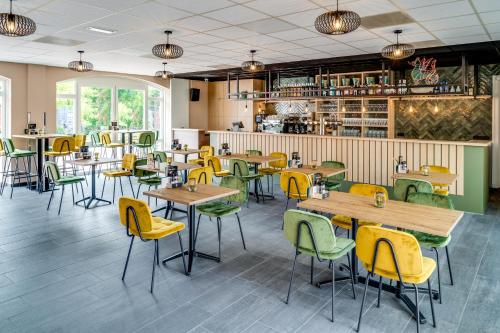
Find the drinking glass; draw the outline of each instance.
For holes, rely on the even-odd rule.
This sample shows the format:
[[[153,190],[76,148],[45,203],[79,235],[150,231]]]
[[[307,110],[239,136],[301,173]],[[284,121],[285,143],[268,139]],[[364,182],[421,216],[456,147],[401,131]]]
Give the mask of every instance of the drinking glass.
[[[196,192],[197,186],[197,182],[196,178],[190,178],[188,181],[187,187],[189,192]]]

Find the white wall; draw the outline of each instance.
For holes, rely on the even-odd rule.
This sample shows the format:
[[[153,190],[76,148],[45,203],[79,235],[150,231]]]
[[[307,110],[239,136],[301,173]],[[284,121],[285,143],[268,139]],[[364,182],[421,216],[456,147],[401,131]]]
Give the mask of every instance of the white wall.
[[[492,76],[492,92],[493,96],[492,101],[492,152],[491,157],[492,161],[491,180],[491,184],[493,188],[500,188],[500,76]]]
[[[189,80],[179,79],[173,79],[170,81],[171,87],[170,85],[171,102],[170,100],[171,120],[171,128],[189,128],[189,102],[190,98],[189,93]]]

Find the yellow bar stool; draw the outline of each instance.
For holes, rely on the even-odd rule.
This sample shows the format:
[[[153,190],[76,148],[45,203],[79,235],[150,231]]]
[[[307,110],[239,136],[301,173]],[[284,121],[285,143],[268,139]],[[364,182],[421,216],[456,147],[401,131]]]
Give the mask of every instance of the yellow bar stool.
[[[432,184],[434,188],[434,193],[442,195],[448,195],[449,193],[449,189],[448,184],[440,183],[432,183]],[[450,172],[449,168],[442,166],[433,165],[429,165],[429,171],[435,173],[450,174]],[[422,165],[419,170],[422,171],[423,167]]]
[[[173,234],[177,234],[179,240],[180,250],[180,255],[183,261],[184,274],[188,276],[182,239],[180,232],[185,229],[185,224],[178,222],[164,219],[156,216],[152,216],[149,206],[143,201],[128,197],[121,197],[119,203],[120,223],[126,227],[126,233],[131,239],[129,248],[122,277],[122,281],[124,281],[128,265],[133,244],[135,237],[139,237],[143,242],[154,241],[154,252],[150,291],[153,292],[155,272],[155,268],[159,263],[159,245],[158,240],[169,236]]]
[[[116,143],[112,142],[110,134],[107,132],[103,132],[99,133],[100,143],[102,144],[102,148],[107,149],[111,149],[112,153],[111,158],[117,158],[117,148],[121,148],[123,153],[124,148],[124,144],[122,143]]]

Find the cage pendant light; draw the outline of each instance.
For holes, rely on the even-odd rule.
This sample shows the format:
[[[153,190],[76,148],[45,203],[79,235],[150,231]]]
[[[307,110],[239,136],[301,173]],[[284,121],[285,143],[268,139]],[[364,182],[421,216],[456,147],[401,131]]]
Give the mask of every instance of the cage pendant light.
[[[396,35],[396,44],[392,44],[387,46],[383,48],[381,52],[382,56],[389,59],[396,60],[407,58],[411,56],[415,53],[415,48],[412,44],[399,43],[399,36],[402,32],[402,30],[395,30],[394,32]]]
[[[265,66],[262,62],[254,60],[254,55],[256,52],[256,50],[250,50],[251,58],[251,59],[252,60],[243,62],[241,66],[242,70],[248,72],[258,72],[264,70]]]
[[[349,11],[339,10],[338,1],[337,1],[337,6],[335,11],[330,11],[326,13],[322,14],[316,18],[315,23],[315,27],[318,32],[326,34],[334,35],[338,35],[345,34],[351,32],[355,30],[359,27],[361,23],[361,19],[359,15],[353,11]]]
[[[169,40],[169,37],[172,33],[172,31],[168,31],[168,30],[164,32],[167,36],[167,42],[164,44],[158,44],[153,47],[152,50],[153,55],[154,55],[160,58],[167,59],[175,59],[181,57],[183,54],[183,48],[175,44],[171,44]]]
[[[31,19],[22,15],[12,14],[12,0],[10,0],[10,9],[9,13],[0,13],[0,35],[12,37],[20,37],[29,35],[33,34],[36,30],[36,23]]]
[[[82,55],[85,51],[79,51],[77,52],[81,55],[78,61],[73,61],[68,64],[68,68],[71,70],[78,72],[86,72],[93,71],[93,64],[89,62],[85,61],[82,60]]]
[[[164,80],[173,78],[173,75],[175,75],[171,72],[166,70],[166,68],[167,62],[163,62],[163,67],[164,65],[163,71],[158,71],[155,73],[155,77],[159,78],[164,79]]]

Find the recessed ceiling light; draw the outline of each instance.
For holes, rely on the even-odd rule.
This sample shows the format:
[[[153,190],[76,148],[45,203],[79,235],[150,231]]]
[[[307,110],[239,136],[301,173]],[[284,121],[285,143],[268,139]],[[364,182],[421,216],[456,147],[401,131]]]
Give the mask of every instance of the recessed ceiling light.
[[[113,34],[117,32],[116,30],[112,30],[103,28],[94,27],[90,26],[91,27],[87,27],[87,30],[99,33],[108,34]]]

